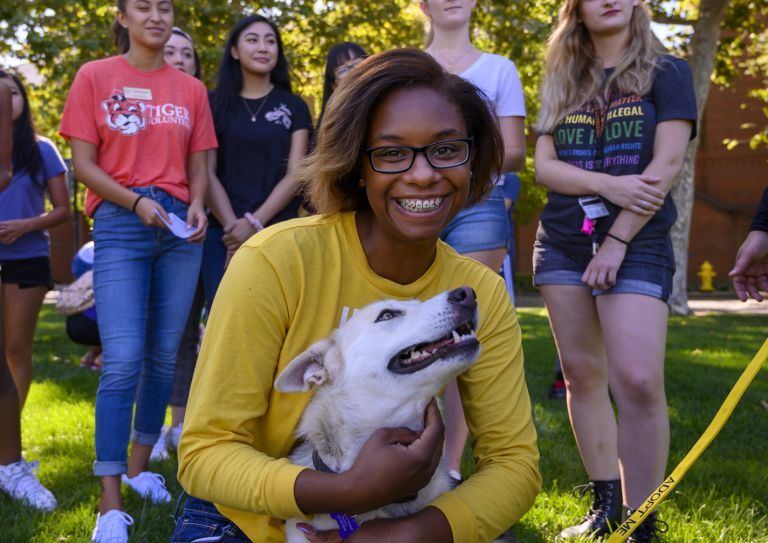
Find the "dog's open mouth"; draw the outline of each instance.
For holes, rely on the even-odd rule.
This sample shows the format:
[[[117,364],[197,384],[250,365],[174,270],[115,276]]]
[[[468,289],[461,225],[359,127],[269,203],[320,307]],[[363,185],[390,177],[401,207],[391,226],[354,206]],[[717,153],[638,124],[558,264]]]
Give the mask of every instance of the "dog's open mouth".
[[[447,335],[434,341],[415,345],[401,351],[392,358],[388,365],[388,369],[394,373],[404,374],[417,372],[427,367],[435,361],[454,353],[458,350],[467,350],[476,348],[478,344],[475,331],[475,323],[470,320],[458,326]]]

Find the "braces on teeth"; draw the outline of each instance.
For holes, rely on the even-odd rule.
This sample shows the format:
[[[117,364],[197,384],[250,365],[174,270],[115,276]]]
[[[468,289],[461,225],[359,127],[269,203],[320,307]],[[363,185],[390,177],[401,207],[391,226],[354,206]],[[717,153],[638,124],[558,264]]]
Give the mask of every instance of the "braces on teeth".
[[[398,201],[399,205],[410,212],[430,211],[437,208],[442,202],[443,198],[437,198],[435,199],[426,200],[410,199],[403,199]]]

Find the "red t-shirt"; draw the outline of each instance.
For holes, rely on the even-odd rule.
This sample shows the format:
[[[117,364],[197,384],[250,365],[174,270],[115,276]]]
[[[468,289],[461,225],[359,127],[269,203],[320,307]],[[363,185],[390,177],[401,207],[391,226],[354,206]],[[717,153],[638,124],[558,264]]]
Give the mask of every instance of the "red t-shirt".
[[[116,181],[126,187],[155,186],[185,202],[190,202],[186,165],[188,154],[216,148],[217,143],[206,89],[200,81],[169,65],[147,73],[136,69],[120,55],[86,63],[80,68],[69,92],[61,121],[60,134],[67,139],[76,138],[98,146],[98,165]],[[91,190],[87,190],[86,211],[90,216],[103,199]]]

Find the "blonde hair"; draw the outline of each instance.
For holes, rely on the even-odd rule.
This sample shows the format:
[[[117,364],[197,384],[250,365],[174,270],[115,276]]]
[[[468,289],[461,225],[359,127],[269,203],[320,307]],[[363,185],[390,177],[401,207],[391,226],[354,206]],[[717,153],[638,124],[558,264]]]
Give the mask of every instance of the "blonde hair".
[[[604,81],[604,67],[597,57],[588,30],[578,17],[578,7],[581,0],[566,0],[559,10],[557,23],[548,40],[545,75],[541,90],[541,106],[537,126],[538,132],[549,133],[570,113],[594,101],[604,107],[610,89],[615,88],[623,94],[645,95],[650,89],[661,51],[654,41],[650,27],[651,17],[649,8],[642,2],[634,8],[630,21],[630,35],[628,47],[618,61],[608,79]]]

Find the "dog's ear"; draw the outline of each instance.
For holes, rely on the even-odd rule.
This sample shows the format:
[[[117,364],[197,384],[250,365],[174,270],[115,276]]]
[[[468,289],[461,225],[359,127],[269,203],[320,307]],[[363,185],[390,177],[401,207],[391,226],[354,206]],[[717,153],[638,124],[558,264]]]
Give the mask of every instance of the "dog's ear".
[[[304,392],[309,390],[311,385],[320,386],[329,379],[329,374],[325,364],[325,357],[333,343],[330,339],[326,338],[316,343],[292,360],[280,374],[277,378],[274,385],[276,389],[282,392]]]

